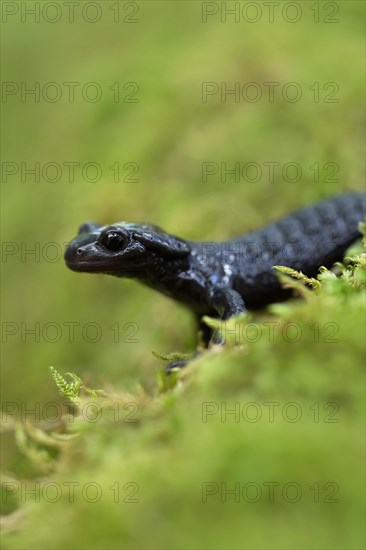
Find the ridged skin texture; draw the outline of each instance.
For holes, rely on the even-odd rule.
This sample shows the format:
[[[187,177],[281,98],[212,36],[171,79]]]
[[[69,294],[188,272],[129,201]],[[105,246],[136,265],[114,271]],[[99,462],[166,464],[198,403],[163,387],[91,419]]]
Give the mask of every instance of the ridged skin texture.
[[[228,284],[241,295],[249,309],[261,307],[266,304],[284,298],[289,293],[282,290],[272,266],[284,265],[300,271],[309,276],[316,276],[320,266],[330,267],[337,261],[342,260],[345,251],[359,236],[358,223],[363,220],[366,210],[366,196],[361,193],[350,193],[326,200],[316,205],[303,208],[275,222],[260,230],[220,243],[189,243],[192,250],[196,251],[201,264],[209,264],[211,270],[216,273],[217,281],[228,280]],[[205,265],[195,267],[200,271],[205,271]]]
[[[94,273],[105,273],[120,277],[133,278],[186,305],[194,312],[199,320],[205,314],[225,319],[250,309],[255,309],[290,296],[289,292],[282,289],[272,266],[284,265],[301,271],[309,276],[315,276],[320,266],[331,267],[333,263],[342,259],[345,251],[359,237],[358,222],[363,221],[366,211],[365,195],[361,193],[348,193],[299,210],[262,229],[221,243],[187,241],[169,234],[156,226],[123,222],[107,226],[87,222],[80,227],[78,236],[69,244],[64,257],[69,268],[78,271]]]

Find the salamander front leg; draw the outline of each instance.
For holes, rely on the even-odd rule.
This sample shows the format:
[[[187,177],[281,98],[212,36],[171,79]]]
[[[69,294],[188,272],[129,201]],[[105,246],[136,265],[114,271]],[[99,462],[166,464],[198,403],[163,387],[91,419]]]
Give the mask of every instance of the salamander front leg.
[[[216,310],[221,320],[226,321],[232,317],[247,312],[244,301],[239,293],[228,287],[220,287],[213,290],[211,297],[211,302],[212,308]],[[222,335],[222,331],[214,330],[211,339],[211,343],[221,345],[225,343],[225,339]]]
[[[197,349],[193,356],[189,359],[185,359],[173,361],[169,363],[168,364],[165,368],[165,373],[170,375],[172,371],[179,369],[181,369],[188,365],[191,360],[201,355],[201,352]]]
[[[212,291],[211,298],[211,306],[217,313],[221,320],[225,321],[232,317],[246,312],[246,308],[243,300],[239,293],[228,287],[220,287]],[[208,347],[209,343],[218,344],[223,344],[226,342],[218,330],[213,330],[200,321],[198,322],[201,329],[202,337],[205,347]],[[165,370],[166,374],[171,374],[172,370],[185,367],[190,362],[187,360],[179,360],[168,364]],[[199,356],[201,352],[197,351],[194,356],[195,357]]]
[[[216,310],[221,320],[225,321],[232,317],[246,312],[245,304],[243,299],[239,293],[229,287],[218,287],[213,290],[211,296],[211,304],[213,309]]]

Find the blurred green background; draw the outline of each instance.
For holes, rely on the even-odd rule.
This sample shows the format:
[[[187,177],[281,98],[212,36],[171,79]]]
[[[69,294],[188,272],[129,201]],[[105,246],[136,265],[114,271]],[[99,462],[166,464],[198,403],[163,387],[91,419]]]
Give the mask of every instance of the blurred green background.
[[[19,12],[3,16],[2,57],[4,89],[40,84],[40,102],[29,95],[22,102],[21,91],[2,97],[3,162],[16,163],[18,173],[2,177],[3,290],[2,295],[3,344],[2,375],[3,400],[28,404],[57,399],[57,391],[48,377],[48,366],[78,373],[94,387],[118,385],[132,391],[138,382],[152,389],[160,363],[150,352],[192,351],[196,343],[191,314],[169,300],[133,282],[103,276],[71,273],[65,266],[60,251],[86,219],[106,223],[123,220],[151,222],[185,238],[206,240],[226,238],[260,226],[297,207],[346,190],[362,189],[364,173],[364,3],[356,1],[326,2],[296,2],[302,13],[298,22],[289,22],[295,12],[281,1],[270,23],[267,3],[227,2],[227,8],[240,5],[239,21],[228,15],[225,23],[222,3],[186,1],[97,2],[102,17],[94,24],[81,18],[81,5],[75,8],[75,22],[68,23],[68,10],[61,1],[62,18],[53,24],[45,19],[54,17],[52,5],[39,22],[21,12],[20,3],[5,3],[18,6]],[[222,182],[219,173],[203,181],[202,166],[206,162],[234,164],[258,163],[264,172],[259,181],[236,181],[232,175]],[[264,95],[257,103],[214,94],[202,102],[202,85],[211,81],[232,89],[235,83],[257,82]],[[63,169],[61,178],[54,183],[28,175],[21,182],[22,162],[29,168],[36,164],[58,163]],[[61,99],[54,103],[41,98],[45,83],[56,82],[62,89]],[[97,83],[103,93],[99,101],[87,102],[79,91],[89,82]],[[301,100],[292,103],[281,96],[284,84],[295,81],[302,92]],[[302,169],[300,181],[292,182],[282,176],[281,168],[288,163],[298,163]],[[103,173],[94,183],[83,176],[81,167],[90,162],[99,165]],[[81,330],[89,323],[97,323],[102,333],[98,342],[89,342]],[[198,529],[190,547],[215,546],[215,536],[199,539]],[[236,537],[230,538],[223,526],[218,545],[241,546]],[[278,82],[273,102],[269,102],[265,82]],[[130,331],[127,322],[137,326],[137,344],[125,341]],[[281,163],[270,182],[264,163]],[[76,82],[75,101],[69,102],[66,82]],[[56,338],[51,326],[45,338],[41,330],[54,322],[62,334]],[[64,163],[78,163],[72,183]],[[23,333],[39,323],[40,339]],[[75,323],[75,341],[70,342],[66,323]],[[120,163],[120,182],[116,182],[110,166]],[[132,181],[123,181],[131,171],[131,162],[138,170]],[[116,102],[111,86],[119,83],[120,101]],[[12,444],[5,451],[6,466],[11,463]],[[196,467],[190,462],[180,475],[187,476]],[[120,545],[140,546],[121,536]],[[120,328],[119,342],[113,341],[116,322]],[[313,173],[314,162],[320,165],[318,182]],[[126,102],[126,95],[135,90],[135,102]],[[259,20],[253,24],[244,19],[254,19],[254,9],[258,10]],[[147,547],[161,547],[150,540],[142,542]],[[333,89],[336,102],[326,102]],[[252,522],[261,530],[260,515]],[[203,20],[204,11],[218,11]],[[23,253],[38,247],[39,255]],[[174,528],[166,547],[173,546]],[[251,544],[265,545],[261,536]],[[109,547],[119,547],[117,542],[108,541]],[[319,102],[313,99],[319,85]],[[281,533],[279,547],[286,547]],[[113,20],[119,8],[119,23]],[[157,513],[156,522],[165,521]],[[95,17],[91,6],[88,17]],[[346,548],[351,539],[342,540]]]

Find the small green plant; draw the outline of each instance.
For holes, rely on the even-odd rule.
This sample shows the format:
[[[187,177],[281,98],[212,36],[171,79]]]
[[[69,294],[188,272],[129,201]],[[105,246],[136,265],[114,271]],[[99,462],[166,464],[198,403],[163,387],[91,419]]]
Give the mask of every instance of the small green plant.
[[[60,395],[69,398],[75,405],[79,404],[79,393],[81,389],[87,394],[95,398],[98,397],[105,397],[106,393],[102,390],[95,390],[88,387],[83,383],[82,379],[72,372],[68,372],[64,375],[67,376],[72,380],[69,383],[54,367],[50,366],[49,369],[54,380],[58,388]]]
[[[274,269],[283,274],[298,280],[314,289],[320,288],[321,284],[317,279],[308,277],[300,271],[297,271],[291,268],[284,266],[274,266]],[[286,282],[289,280],[286,278],[279,279]]]
[[[78,376],[73,373],[65,373],[71,380],[71,382],[67,382],[67,381],[54,367],[50,366],[49,369],[54,380],[61,395],[70,399],[73,403],[78,403],[78,399],[79,391],[82,385],[82,380]]]

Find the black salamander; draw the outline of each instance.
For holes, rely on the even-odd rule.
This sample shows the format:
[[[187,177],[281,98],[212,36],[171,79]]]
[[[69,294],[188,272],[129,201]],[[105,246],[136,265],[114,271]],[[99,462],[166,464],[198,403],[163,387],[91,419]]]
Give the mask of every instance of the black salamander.
[[[363,220],[366,210],[365,194],[353,192],[341,195],[301,209],[259,230],[222,242],[206,242],[190,241],[171,235],[155,225],[121,222],[103,226],[95,223],[84,223],[79,229],[78,235],[69,244],[65,253],[65,260],[68,267],[74,271],[92,273],[103,273],[119,277],[136,279],[148,286],[188,306],[197,317],[205,345],[209,344],[213,332],[201,322],[202,316],[207,315],[225,320],[251,309],[256,309],[291,296],[291,292],[282,288],[272,266],[285,265],[302,272],[310,277],[316,276],[320,266],[330,267],[337,261],[342,260],[345,251],[360,235],[357,223]],[[170,367],[181,366],[184,362],[170,364]]]

